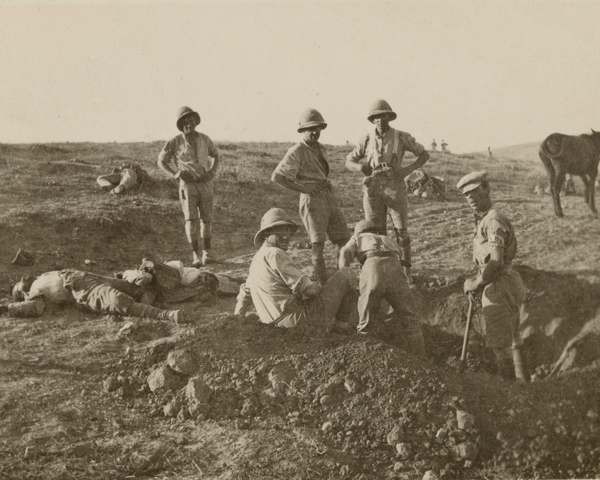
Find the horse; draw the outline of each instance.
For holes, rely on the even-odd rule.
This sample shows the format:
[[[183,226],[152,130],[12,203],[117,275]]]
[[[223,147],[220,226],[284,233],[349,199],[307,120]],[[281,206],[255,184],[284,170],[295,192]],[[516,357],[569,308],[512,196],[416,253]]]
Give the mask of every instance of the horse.
[[[564,217],[560,201],[560,192],[567,173],[580,176],[585,186],[584,198],[593,214],[597,216],[594,199],[596,179],[600,157],[600,133],[592,129],[592,133],[573,136],[556,133],[549,135],[542,143],[539,150],[539,155],[548,173],[551,193],[553,198],[555,216]]]

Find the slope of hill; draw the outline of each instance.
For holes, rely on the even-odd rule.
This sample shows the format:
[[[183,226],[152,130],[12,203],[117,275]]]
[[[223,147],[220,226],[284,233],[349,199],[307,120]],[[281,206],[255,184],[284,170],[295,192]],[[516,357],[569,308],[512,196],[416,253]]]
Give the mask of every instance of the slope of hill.
[[[410,224],[417,298],[427,345],[427,359],[413,357],[385,338],[364,338],[353,335],[296,333],[259,324],[253,315],[241,320],[231,315],[236,299],[227,296],[178,304],[192,319],[186,325],[101,315],[72,309],[51,309],[41,317],[29,320],[0,316],[0,477],[12,479],[124,478],[283,479],[420,479],[429,471],[428,478],[593,478],[600,475],[600,425],[598,351],[595,336],[577,337],[580,332],[597,332],[585,326],[599,322],[600,294],[600,223],[592,220],[580,195],[564,199],[565,220],[554,219],[550,197],[533,195],[531,186],[546,179],[541,165],[507,157],[492,163],[487,158],[434,154],[424,170],[446,180],[447,201],[410,197]],[[176,186],[155,167],[161,143],[0,145],[0,294],[5,298],[9,283],[22,276],[65,267],[107,274],[135,266],[144,258],[190,262]],[[493,375],[493,363],[483,341],[481,320],[476,313],[466,373],[459,373],[457,366],[467,308],[461,282],[474,271],[471,259],[472,214],[454,185],[464,173],[485,168],[491,175],[494,201],[512,218],[520,243],[516,266],[528,290],[521,326],[535,381],[527,385],[512,384]],[[269,182],[271,171],[290,145],[257,143],[219,144],[224,163],[218,178],[213,250],[221,261],[207,270],[243,277],[255,250],[251,242],[265,210],[275,205],[284,208],[298,221],[298,196]],[[331,177],[351,227],[362,217],[361,176],[344,170],[343,163],[349,147],[329,147]],[[143,164],[151,181],[122,195],[108,195],[95,186],[95,177],[129,160]],[[289,253],[303,268],[311,266],[306,233],[300,228]],[[19,246],[36,254],[35,265],[23,268],[9,263]],[[568,374],[546,377],[571,339],[578,340],[563,364]],[[149,383],[150,375],[171,375],[169,388]],[[335,248],[326,244],[327,264],[335,265]],[[474,414],[475,423],[462,423],[466,417],[456,410]]]
[[[540,161],[538,153],[539,147],[542,141],[543,140],[531,142],[522,144],[498,148],[494,148],[492,151],[493,156],[500,159],[509,159],[525,161],[538,162]],[[477,154],[483,157],[488,157],[488,152],[477,152]]]

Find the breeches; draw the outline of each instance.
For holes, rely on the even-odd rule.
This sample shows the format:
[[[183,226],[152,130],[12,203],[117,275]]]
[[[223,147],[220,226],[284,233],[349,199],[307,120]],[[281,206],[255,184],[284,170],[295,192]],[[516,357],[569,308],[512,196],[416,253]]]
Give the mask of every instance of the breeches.
[[[408,224],[408,198],[406,192],[406,188],[403,181],[394,181],[387,179],[379,182],[375,188],[371,188],[363,187],[363,206],[366,219],[374,221],[379,227],[384,235],[386,228],[386,215],[389,211],[394,228],[398,230],[401,237],[407,236]]]
[[[487,346],[494,348],[507,348],[521,343],[519,332],[520,314],[520,309],[525,297],[525,288],[518,272],[511,270],[505,272],[495,281],[484,288],[482,296],[482,311],[485,324]]]
[[[192,220],[199,219],[203,222],[210,223],[213,217],[214,191],[212,181],[201,183],[189,183],[181,181],[179,189],[179,194],[183,212],[186,220]]]
[[[359,320],[358,331],[364,330],[370,323],[372,327],[382,317],[379,313],[382,300],[386,299],[393,309],[398,320],[407,328],[420,327],[413,295],[410,290],[399,260],[388,257],[374,257],[366,260],[361,270],[359,280],[359,289],[360,293],[358,301]]]
[[[335,274],[333,274],[323,287],[319,295],[303,302],[299,302],[300,308],[283,318],[277,325],[288,328],[293,327],[302,322],[318,326],[326,329],[332,325],[336,319],[343,321],[347,319],[342,317],[349,317],[356,308],[356,296],[357,278],[355,272],[347,267],[339,269]]]
[[[345,217],[339,206],[333,192],[325,191],[315,195],[301,194],[299,205],[299,213],[305,227],[312,243],[326,242],[327,236],[334,243],[338,244],[350,238],[350,235]]]

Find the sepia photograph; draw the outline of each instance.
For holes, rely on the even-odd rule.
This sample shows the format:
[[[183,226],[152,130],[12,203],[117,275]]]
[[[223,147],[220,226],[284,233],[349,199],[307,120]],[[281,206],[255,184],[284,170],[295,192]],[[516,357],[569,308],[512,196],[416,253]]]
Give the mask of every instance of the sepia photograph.
[[[600,187],[600,2],[589,0],[153,0],[0,0],[0,479],[315,480],[600,479],[600,225],[594,194]]]

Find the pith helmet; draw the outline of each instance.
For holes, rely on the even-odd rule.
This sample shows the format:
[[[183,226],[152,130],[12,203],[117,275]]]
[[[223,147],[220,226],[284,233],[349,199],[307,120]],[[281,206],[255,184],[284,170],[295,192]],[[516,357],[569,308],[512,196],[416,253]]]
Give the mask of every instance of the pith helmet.
[[[196,121],[196,126],[200,124],[201,123],[201,119],[199,114],[191,109],[190,107],[184,106],[179,109],[177,115],[177,121],[176,123],[178,130],[183,131],[181,125],[181,120],[185,117],[189,115],[193,115]]]
[[[488,175],[486,171],[476,171],[468,174],[463,177],[458,181],[457,185],[457,189],[461,191],[462,195],[477,188],[484,182],[488,181]]]
[[[325,123],[323,116],[315,109],[309,108],[301,114],[299,121],[299,125],[298,132],[302,132],[303,130],[317,126],[319,126],[323,129],[327,128],[327,123]]]
[[[377,229],[376,223],[371,220],[365,220],[363,219],[357,223],[354,229],[354,235],[358,235],[362,233],[369,232],[370,232],[374,233]]]
[[[373,117],[380,114],[385,113],[390,114],[390,121],[395,120],[397,117],[396,113],[394,112],[388,102],[382,99],[377,99],[371,106],[367,119],[371,122],[373,122]]]
[[[254,241],[255,246],[259,246],[263,243],[266,231],[271,228],[283,225],[288,225],[291,229],[291,233],[295,233],[297,229],[297,225],[283,209],[277,208],[272,208],[265,213],[261,220],[261,227],[255,236]]]

